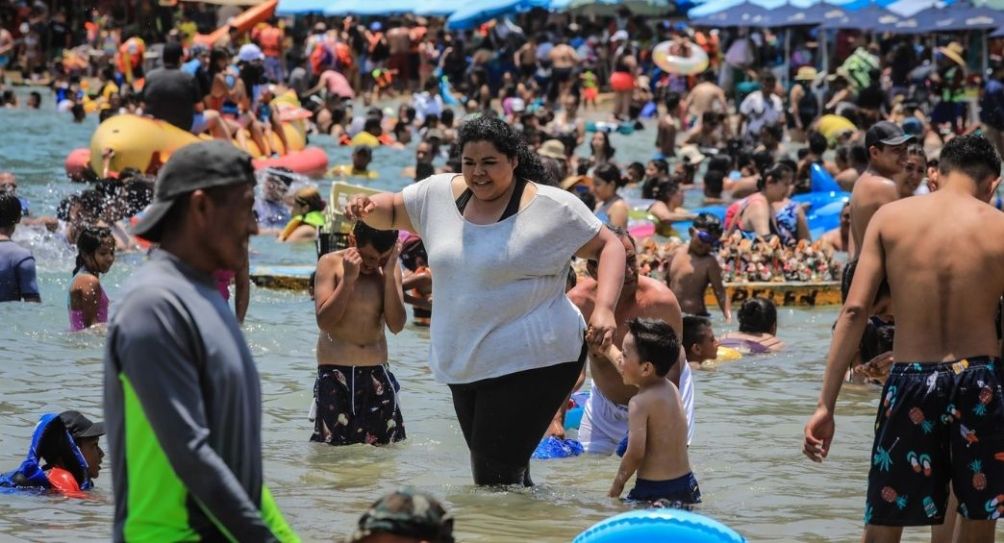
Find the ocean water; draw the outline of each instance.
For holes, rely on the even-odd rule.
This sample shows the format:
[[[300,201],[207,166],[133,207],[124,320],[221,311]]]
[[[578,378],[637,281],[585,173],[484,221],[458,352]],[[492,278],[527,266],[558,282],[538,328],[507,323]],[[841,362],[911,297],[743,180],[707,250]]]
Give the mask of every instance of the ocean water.
[[[446,386],[433,381],[427,364],[428,330],[410,326],[389,340],[391,366],[403,386],[400,397],[409,440],[389,447],[335,447],[307,442],[313,425],[306,419],[315,372],[314,349],[316,334],[312,306],[306,294],[253,288],[245,333],[259,367],[263,388],[265,477],[289,521],[307,541],[331,541],[350,534],[359,515],[377,497],[401,485],[412,485],[438,495],[455,516],[459,541],[567,541],[596,522],[629,508],[605,496],[619,459],[594,457],[532,462],[536,488],[503,492],[480,489],[471,484],[467,453]],[[850,541],[859,538],[877,389],[846,386],[837,410],[837,435],[828,461],[818,466],[801,456],[802,427],[815,406],[836,308],[781,308],[779,334],[790,347],[778,355],[747,359],[695,372],[697,432],[689,456],[705,500],[699,511],[732,526],[753,541]],[[0,470],[14,469],[24,456],[33,426],[42,412],[78,409],[95,419],[101,416],[102,333],[69,333],[65,303],[74,253],[51,236],[22,230],[16,237],[31,247],[38,260],[43,304],[0,304]],[[68,116],[49,111],[0,110],[0,169],[14,171],[35,215],[53,214],[60,197],[83,187],[65,180],[62,160],[71,149],[86,146],[97,120],[74,126]],[[0,493],[0,540],[65,541],[108,538],[112,511],[110,469],[106,466],[88,500]],[[315,256],[312,246],[286,247],[262,237],[252,242],[252,264],[313,264]],[[400,169],[413,161],[413,148],[403,152],[377,148],[374,162],[381,175],[372,186],[398,190],[411,180],[400,178]],[[654,129],[629,136],[613,135],[619,161],[646,160],[651,151]],[[123,254],[102,281],[113,303],[125,280],[143,260],[142,254]],[[348,162],[349,151],[324,136],[313,140],[330,152],[332,164]],[[926,540],[926,530],[908,531],[907,541]],[[734,329],[715,316],[716,333]]]

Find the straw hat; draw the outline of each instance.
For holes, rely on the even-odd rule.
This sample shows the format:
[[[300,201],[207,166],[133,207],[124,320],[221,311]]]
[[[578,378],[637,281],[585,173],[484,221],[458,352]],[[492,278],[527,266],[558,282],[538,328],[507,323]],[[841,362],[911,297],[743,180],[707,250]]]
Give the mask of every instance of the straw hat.
[[[566,158],[565,145],[559,140],[551,139],[544,142],[537,151],[537,154],[541,156],[559,160],[565,160]]]
[[[818,73],[817,69],[811,66],[801,66],[798,70],[794,79],[797,81],[815,81],[818,77]]]
[[[965,51],[963,46],[957,42],[953,41],[946,46],[938,48],[938,52],[951,60],[960,66],[964,67],[966,63],[962,55],[963,55]]]

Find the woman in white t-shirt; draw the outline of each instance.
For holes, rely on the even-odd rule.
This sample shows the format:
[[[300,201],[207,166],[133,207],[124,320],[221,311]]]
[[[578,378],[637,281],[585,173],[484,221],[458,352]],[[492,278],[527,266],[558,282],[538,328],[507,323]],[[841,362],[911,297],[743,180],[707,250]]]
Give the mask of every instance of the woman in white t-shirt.
[[[539,161],[512,127],[496,117],[481,116],[462,125],[459,135],[463,175],[447,174],[433,176],[405,188],[401,193],[353,197],[346,207],[347,217],[357,218],[378,229],[403,229],[419,234],[424,241],[435,286],[431,331],[430,364],[436,380],[449,384],[458,420],[469,448],[475,483],[482,485],[517,484],[530,486],[529,458],[582,371],[586,351],[584,339],[597,344],[610,343],[615,328],[614,309],[623,280],[624,245],[571,193],[535,183],[542,171]],[[588,329],[581,314],[563,293],[572,256],[599,261],[597,309],[591,316]]]

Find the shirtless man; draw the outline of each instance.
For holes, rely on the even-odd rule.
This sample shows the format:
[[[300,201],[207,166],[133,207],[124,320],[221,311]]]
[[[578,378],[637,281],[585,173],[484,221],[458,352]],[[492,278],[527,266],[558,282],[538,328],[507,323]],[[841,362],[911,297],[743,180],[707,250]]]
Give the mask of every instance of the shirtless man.
[[[569,45],[567,38],[561,37],[548,54],[548,58],[552,65],[552,84],[557,84],[558,88],[557,93],[552,92],[549,97],[554,101],[561,102],[564,96],[568,93],[571,86],[574,81],[573,74],[575,66],[579,63],[579,57],[574,48]]]
[[[996,517],[1004,511],[1004,466],[994,458],[1000,447],[999,430],[1004,424],[998,347],[994,319],[1004,286],[1004,244],[1004,215],[988,204],[999,184],[1001,163],[991,143],[980,136],[968,135],[950,140],[940,155],[940,191],[891,203],[874,213],[862,244],[856,277],[835,328],[818,407],[806,425],[803,453],[818,463],[827,456],[834,436],[834,411],[844,374],[854,357],[873,302],[883,281],[887,281],[897,316],[892,368],[879,406],[867,496],[864,542],[899,542],[903,526],[941,524],[946,518],[950,479],[959,504],[958,542],[993,542]],[[924,455],[920,477],[906,451]]]
[[[411,33],[407,27],[399,23],[389,30],[386,35],[390,55],[388,68],[392,70],[397,70],[397,76],[394,80],[395,87],[398,91],[402,91],[409,82],[408,74],[411,73],[409,54],[412,46],[411,39]]]
[[[612,361],[592,347],[589,353],[589,368],[592,381],[591,395],[586,404],[578,436],[587,453],[611,455],[628,433],[628,402],[638,392],[636,387],[624,384],[622,377]],[[682,314],[675,296],[665,285],[651,278],[639,275],[636,249],[634,239],[624,231],[614,230],[624,244],[626,252],[625,279],[615,314],[617,328],[613,341],[615,345],[621,343],[628,331],[627,321],[636,318],[651,318],[665,320],[681,337],[683,331]],[[688,420],[688,445],[693,436],[694,430],[693,408],[694,392],[689,365],[682,363],[675,365],[667,376],[680,390]],[[595,264],[589,264],[587,268],[590,276],[581,280],[567,295],[588,320],[593,311],[597,288]]]
[[[899,199],[900,190],[895,179],[902,170],[906,157],[906,145],[912,138],[897,125],[887,121],[879,121],[866,132],[865,146],[869,156],[868,168],[855,183],[850,200],[850,246],[848,250],[850,261],[854,261],[863,242],[867,226],[880,207]]]
[[[388,368],[388,353],[384,325],[395,335],[403,329],[406,319],[402,288],[402,274],[398,264],[397,231],[377,231],[359,220],[350,237],[350,248],[322,256],[319,261],[315,281],[316,320],[320,331],[317,344],[318,377],[315,386],[315,426],[311,441],[340,445],[361,443],[386,444],[403,440],[406,436],[397,396],[398,384]]]
[[[675,156],[677,141],[677,134],[683,130],[683,123],[679,116],[680,110],[680,95],[675,92],[669,92],[665,98],[666,114],[660,118],[657,131],[655,145],[658,150],[657,157],[661,159],[666,160]]]
[[[699,119],[706,113],[711,112],[719,114],[723,114],[728,112],[727,100],[724,91],[715,83],[717,76],[714,70],[707,70],[701,76],[702,80],[689,92],[684,105],[684,109],[689,117]]]
[[[529,36],[524,44],[518,49],[514,55],[514,63],[520,70],[521,79],[525,80],[531,78],[537,70],[537,49],[536,38],[533,36]]]
[[[722,229],[716,216],[702,212],[694,221],[690,231],[691,240],[687,246],[678,248],[671,254],[666,266],[666,276],[669,288],[678,297],[683,313],[700,316],[709,316],[704,300],[706,289],[711,286],[727,323],[731,322],[731,303],[728,297],[723,283],[721,267],[712,251],[718,243]]]

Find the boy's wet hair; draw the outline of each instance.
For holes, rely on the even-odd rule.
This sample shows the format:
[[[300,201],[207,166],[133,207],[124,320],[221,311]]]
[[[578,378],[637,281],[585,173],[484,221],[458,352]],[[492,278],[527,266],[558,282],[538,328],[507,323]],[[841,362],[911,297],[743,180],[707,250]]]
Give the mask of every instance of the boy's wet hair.
[[[23,210],[20,200],[13,194],[3,191],[0,195],[0,228],[8,228],[13,226],[20,222]]]
[[[772,333],[776,330],[777,316],[776,306],[771,300],[759,297],[755,297],[747,300],[741,307],[738,313],[739,327],[739,331],[743,333]]]
[[[629,333],[633,336],[638,353],[640,362],[653,364],[657,375],[663,378],[678,361],[680,350],[680,345],[676,334],[672,327],[663,320],[634,318],[627,322]]]
[[[370,245],[380,253],[384,253],[390,251],[394,246],[398,239],[398,230],[378,230],[373,228],[361,221],[356,221],[353,230],[353,236],[355,240],[355,247],[360,248]]]
[[[826,150],[828,146],[828,143],[825,137],[821,133],[813,131],[808,135],[808,148],[814,155],[821,156]]]
[[[702,316],[686,315],[683,319],[683,341],[681,346],[686,350],[690,348],[695,344],[699,343],[703,340],[705,328],[709,329],[713,326],[710,319]]]
[[[645,166],[640,162],[635,161],[631,163],[626,167],[627,171],[632,172],[640,178],[644,176]]]
[[[722,235],[723,231],[722,223],[719,217],[711,213],[705,212],[700,212],[692,223],[694,229],[703,230],[716,237],[720,237]]]
[[[1001,168],[1001,160],[994,146],[984,136],[971,134],[954,138],[948,142],[942,150],[939,157],[939,167],[940,173],[943,177],[954,171],[961,172],[980,184],[1000,176]]]
[[[704,178],[704,191],[706,196],[720,197],[724,189],[724,179],[725,175],[723,171],[714,169],[710,169],[706,171]]]

